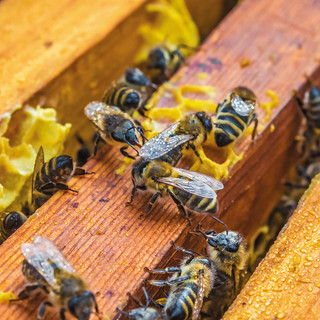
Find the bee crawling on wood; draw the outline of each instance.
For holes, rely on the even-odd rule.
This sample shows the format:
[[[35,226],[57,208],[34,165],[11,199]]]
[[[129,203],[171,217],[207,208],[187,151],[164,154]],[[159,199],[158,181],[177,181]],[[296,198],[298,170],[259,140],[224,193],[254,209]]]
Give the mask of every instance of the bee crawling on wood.
[[[24,214],[25,213],[12,211],[13,212],[4,212],[0,213],[0,244],[2,243],[20,227],[26,222],[27,218],[28,217]]]
[[[176,122],[145,143],[139,151],[140,157],[150,160],[156,159],[166,154],[176,148],[181,146],[187,148],[191,148],[197,156],[201,159],[196,148],[203,144],[206,140],[213,128],[212,124],[211,117],[204,112],[197,112],[197,113],[184,116],[182,119]]]
[[[218,206],[217,195],[215,191],[223,189],[223,184],[214,178],[200,173],[174,167],[167,162],[156,160],[147,160],[140,158],[133,163],[132,176],[133,186],[131,198],[129,205],[133,200],[134,196],[137,189],[147,191],[154,192],[147,208],[146,212],[150,211],[158,197],[170,196],[176,204],[181,215],[191,223],[183,206],[200,213],[215,214],[218,210]],[[213,218],[222,223],[218,218],[214,217]]]
[[[215,140],[218,147],[223,147],[228,145],[240,137],[251,123],[254,122],[255,124],[252,134],[252,140],[253,140],[257,129],[258,121],[255,111],[256,105],[256,96],[251,90],[245,87],[238,87],[233,89],[222,103],[218,104],[216,120],[214,124],[215,126],[214,130]]]
[[[21,245],[22,252],[25,258],[22,264],[22,272],[25,277],[30,283],[19,294],[17,299],[10,301],[17,301],[27,299],[33,294],[35,290],[40,289],[50,295],[50,300],[42,302],[39,310],[37,320],[43,319],[46,307],[49,306],[56,306],[60,308],[60,316],[61,320],[65,320],[65,312],[68,311],[76,318],[80,320],[88,320],[91,313],[99,314],[98,307],[94,294],[89,289],[87,285],[81,277],[77,275],[73,268],[51,241],[44,237],[36,236],[33,244],[25,243]]]
[[[146,268],[151,274],[174,274],[169,280],[150,280],[149,283],[156,286],[164,286],[168,285],[171,287],[170,292],[165,301],[164,308],[164,312],[169,319],[178,320],[190,319],[194,320],[198,319],[204,299],[208,297],[214,285],[216,276],[216,268],[214,263],[210,257],[198,256],[196,257],[194,252],[175,246],[176,249],[190,256],[184,259],[179,267],[168,267],[164,269],[160,269],[150,270]]]
[[[126,312],[118,307],[117,306],[117,311],[135,320],[169,320],[166,316],[163,311],[163,308],[157,303],[152,300],[149,296],[145,288],[146,287],[142,287],[146,300],[146,305],[141,304],[138,300],[136,300],[129,292],[128,294],[131,299],[139,306],[139,308],[133,309]],[[150,301],[153,302],[154,306],[153,307],[149,307]]]
[[[306,92],[303,100],[299,97],[296,91],[294,91],[294,95],[306,119],[307,123],[307,128],[303,135],[304,135],[304,139],[302,147],[302,151],[304,159],[308,160],[309,157],[320,156],[320,87],[313,85],[310,79],[308,79],[308,85],[310,88]]]
[[[183,44],[178,45],[175,49],[170,49],[166,44],[161,44],[151,49],[148,56],[149,68],[154,69],[161,71],[158,77],[158,82],[162,83],[168,80],[172,75],[178,71],[185,61],[185,57],[182,55],[181,50],[183,48],[191,50],[197,50],[198,48],[191,47],[187,45]]]
[[[204,309],[204,312],[210,315],[212,319],[220,319],[224,313],[238,294],[247,279],[248,258],[249,258],[246,241],[239,232],[231,231],[222,232],[218,234],[213,230],[204,231],[200,229],[199,231],[205,238],[208,244],[207,249],[207,254],[213,262],[216,268],[216,275],[214,285],[210,295],[208,303],[209,307]]]
[[[119,150],[123,155],[130,158],[135,159],[134,157],[128,154],[125,150],[129,146],[138,153],[138,150],[134,146],[142,147],[135,132],[139,132],[144,142],[147,140],[143,133],[143,129],[141,125],[138,121],[133,119],[127,114],[121,111],[119,108],[106,105],[105,103],[95,101],[90,103],[85,107],[84,112],[88,119],[94,124],[98,131],[98,134],[95,143],[94,156],[96,153],[98,144],[101,139],[111,145],[125,145]]]
[[[44,152],[42,147],[40,147],[36,157],[32,180],[32,204],[39,207],[51,196],[60,189],[61,190],[69,190],[78,193],[78,191],[69,188],[66,183],[75,175],[79,175],[92,174],[87,172],[81,168],[76,166],[71,157],[66,155],[62,155],[54,157],[45,163],[44,160]]]
[[[134,114],[134,111],[138,111],[141,115],[145,116],[145,106],[147,102],[157,87],[147,78],[143,72],[136,68],[127,68],[124,76],[118,80],[113,82],[106,91],[102,100],[102,101],[108,105],[117,107],[122,111],[130,115]]]

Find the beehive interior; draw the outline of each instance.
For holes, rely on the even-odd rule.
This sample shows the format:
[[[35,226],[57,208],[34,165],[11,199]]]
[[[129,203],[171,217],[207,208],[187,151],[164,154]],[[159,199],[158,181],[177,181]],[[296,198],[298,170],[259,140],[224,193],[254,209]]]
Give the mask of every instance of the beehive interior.
[[[144,13],[145,8],[141,8],[128,18],[129,22],[124,23],[117,28],[103,41],[93,50],[88,52],[72,64],[58,79],[53,81],[29,99],[26,103],[35,106],[40,104],[46,107],[51,107],[56,108],[58,116],[59,122],[64,123],[72,123],[72,130],[67,140],[65,152],[74,156],[76,151],[80,146],[76,136],[81,136],[89,146],[91,143],[91,139],[93,132],[93,128],[83,114],[83,107],[89,102],[93,100],[99,100],[102,96],[104,91],[110,82],[120,76],[125,68],[132,65],[135,55],[138,51],[141,45],[141,41],[138,34],[132,31],[132,25],[139,22],[149,21],[150,17],[147,17]],[[194,14],[194,19],[198,24],[200,33],[202,40],[212,30],[212,26],[223,16],[215,17],[205,15],[206,19],[203,19],[203,11],[206,11],[206,6],[200,6],[195,1],[189,0],[187,2]],[[276,214],[270,217],[269,225],[269,229],[265,228],[267,220],[261,226],[261,231],[276,236],[276,232],[284,221],[279,215]],[[223,8],[221,7],[219,12],[225,12],[229,10],[234,1],[226,1],[229,3]],[[20,120],[15,119],[10,125],[11,131]],[[277,230],[270,231],[270,220],[272,225],[277,225]],[[210,148],[205,150],[210,157],[213,153]],[[222,1],[217,1],[213,6],[222,6]],[[210,13],[215,16],[218,11],[211,10]],[[259,259],[261,257],[261,247],[260,245]],[[256,266],[256,260],[251,264]],[[257,238],[256,245],[259,243],[259,238]],[[201,83],[201,74],[198,79]],[[130,33],[130,37],[126,36]]]

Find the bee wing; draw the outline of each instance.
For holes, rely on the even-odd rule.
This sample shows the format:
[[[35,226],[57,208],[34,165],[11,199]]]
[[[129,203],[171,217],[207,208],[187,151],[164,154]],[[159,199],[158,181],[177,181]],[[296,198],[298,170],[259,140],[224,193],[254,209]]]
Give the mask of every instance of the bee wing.
[[[187,192],[201,197],[210,198],[212,199],[217,197],[217,196],[214,190],[209,186],[198,180],[188,180],[180,178],[164,177],[163,177],[156,179],[160,182],[177,188]]]
[[[179,168],[174,168],[175,171],[188,178],[192,180],[196,180],[200,181],[209,186],[214,190],[221,190],[225,187],[224,186],[221,182],[214,178],[201,173],[188,170]]]
[[[255,105],[253,104],[248,104],[243,101],[239,96],[234,96],[231,101],[231,105],[236,112],[240,115],[243,116],[247,116],[255,110]]]
[[[33,243],[22,243],[21,248],[22,253],[26,259],[45,279],[48,283],[50,285],[54,284],[55,280],[54,273],[54,267],[52,266],[52,262],[56,264],[59,269],[63,269],[70,273],[75,273],[74,269],[52,242],[48,239],[40,236],[36,236]]]
[[[198,289],[197,297],[196,298],[193,309],[192,314],[192,320],[197,320],[199,317],[201,310],[203,302],[205,289],[203,281],[203,273],[200,273],[199,271]]]
[[[94,101],[90,103],[84,108],[84,112],[87,118],[91,121],[95,122],[99,120],[103,115],[108,114],[109,114],[110,110],[108,106],[104,103],[99,101]]]
[[[32,178],[32,190],[31,188],[32,196],[32,204],[33,204],[35,199],[34,198],[35,183],[37,174],[41,169],[44,163],[44,151],[42,146],[40,146],[35,161],[33,173]]]
[[[192,139],[194,137],[191,135],[173,135],[178,126],[180,122],[176,122],[145,143],[139,151],[139,156],[143,158],[150,159],[156,159],[169,152],[180,145]]]

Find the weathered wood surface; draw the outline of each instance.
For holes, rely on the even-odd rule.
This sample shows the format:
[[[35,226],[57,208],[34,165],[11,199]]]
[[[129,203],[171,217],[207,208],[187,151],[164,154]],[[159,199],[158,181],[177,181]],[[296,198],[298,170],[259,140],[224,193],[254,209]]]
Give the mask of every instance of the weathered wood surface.
[[[271,248],[267,255],[257,268],[247,284],[223,318],[224,320],[247,319],[309,319],[319,319],[319,299],[320,277],[319,273],[320,251],[319,245],[320,231],[319,225],[320,211],[319,195],[320,191],[319,174],[313,180],[309,188],[304,194],[296,210],[291,218],[280,233],[277,240]]]
[[[250,87],[262,102],[266,100],[264,93],[269,88],[280,96],[280,107],[273,112],[271,120],[263,132],[259,133],[253,145],[248,136],[241,145],[241,149],[247,149],[244,159],[233,168],[223,190],[218,195],[220,202],[220,217],[233,229],[239,230],[249,237],[264,220],[280,196],[281,188],[281,178],[295,159],[294,140],[301,121],[300,111],[291,98],[291,90],[301,86],[304,81],[304,73],[313,74],[315,80],[319,79],[318,64],[320,26],[318,22],[319,4],[311,0],[290,2],[282,0],[263,1],[247,0],[234,10],[221,24],[205,43],[202,49],[193,56],[174,81],[180,83],[199,83],[198,73],[203,71],[203,64],[213,68],[207,78],[200,83],[218,86],[221,91],[220,100],[233,86],[242,85]],[[124,207],[131,189],[130,168],[120,177],[113,172],[122,163],[118,151],[106,146],[98,156],[87,164],[86,169],[97,173],[92,176],[71,179],[70,186],[79,190],[79,195],[58,192],[39,211],[37,216],[30,220],[0,247],[1,263],[0,290],[13,290],[17,293],[23,286],[24,281],[20,271],[21,255],[20,244],[31,240],[34,235],[43,235],[52,239],[78,271],[86,278],[95,293],[101,310],[110,315],[120,303],[127,301],[126,292],[130,291],[139,297],[142,280],[148,277],[142,267],[154,268],[159,265],[178,263],[169,245],[172,240],[185,247],[200,250],[204,243],[189,234],[190,229],[186,223],[177,213],[176,207],[168,201],[156,205],[152,213],[139,220],[139,216],[146,207],[149,196],[141,195],[136,198],[133,207]],[[4,319],[34,319],[39,300],[28,303],[24,302],[0,306]],[[205,228],[214,227],[221,232],[221,226],[212,223],[211,219],[207,218],[201,222]],[[216,70],[209,60],[214,57],[220,59],[224,66]],[[252,62],[247,68],[241,69],[239,61],[243,58],[249,58]],[[194,227],[204,218],[200,215],[193,215]],[[55,312],[48,309],[47,319],[54,319]],[[270,131],[270,123],[275,126],[275,131]]]
[[[6,0],[0,2],[0,30],[2,35],[0,45],[0,61],[2,68],[0,75],[1,88],[0,93],[0,114],[13,111],[15,106],[20,104],[41,105],[57,109],[60,122],[64,123],[68,122],[72,123],[71,137],[68,141],[66,147],[68,152],[73,154],[76,147],[74,135],[78,134],[89,141],[93,133],[92,127],[87,125],[87,120],[83,113],[83,107],[90,101],[100,99],[109,84],[121,76],[125,68],[132,66],[135,56],[139,50],[142,43],[139,27],[144,23],[151,22],[155,15],[146,12],[146,6],[151,0],[113,1],[100,0],[94,2],[86,0],[82,2],[61,0],[52,5],[51,1],[44,0],[35,2],[29,1]],[[196,21],[200,21],[200,32],[202,36],[207,35],[209,27],[218,21],[220,16],[230,10],[233,0],[224,1],[218,0],[203,0],[200,5],[195,0],[187,0],[189,7],[194,11],[193,15]],[[200,17],[203,11],[209,11],[213,14]],[[19,124],[19,113],[17,111],[15,123]],[[14,133],[15,129],[12,124],[11,129]],[[217,6],[217,10],[210,9]]]

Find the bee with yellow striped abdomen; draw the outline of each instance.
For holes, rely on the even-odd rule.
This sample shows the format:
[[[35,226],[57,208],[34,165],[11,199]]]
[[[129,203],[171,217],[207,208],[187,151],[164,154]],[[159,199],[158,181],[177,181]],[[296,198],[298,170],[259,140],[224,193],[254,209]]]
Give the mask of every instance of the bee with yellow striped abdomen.
[[[254,139],[258,121],[255,111],[256,103],[256,96],[251,90],[245,87],[237,87],[232,90],[224,101],[220,104],[218,104],[216,120],[214,124],[215,126],[214,130],[215,140],[218,147],[223,147],[228,145],[240,137],[251,123],[254,122],[255,124],[252,134],[252,139]]]
[[[132,202],[137,189],[152,192],[154,193],[147,208],[146,212],[150,211],[158,197],[170,196],[176,204],[181,215],[191,223],[183,206],[200,213],[213,214],[218,211],[218,205],[217,196],[215,191],[223,189],[223,184],[212,177],[196,172],[174,167],[167,162],[156,160],[147,160],[140,158],[133,164],[132,175],[132,180],[134,185],[130,202]]]
[[[47,306],[55,306],[59,307],[61,320],[65,320],[65,312],[69,311],[72,316],[80,320],[89,320],[91,313],[98,314],[98,306],[94,295],[89,289],[85,281],[78,275],[70,264],[52,242],[44,237],[36,236],[33,243],[25,243],[21,245],[22,252],[25,258],[22,264],[22,272],[25,277],[30,283],[19,294],[17,299],[10,301],[16,301],[28,299],[37,289],[41,289],[49,295],[50,299],[43,302],[40,306],[37,319],[39,320],[44,318],[45,310]]]
[[[42,147],[40,147],[36,158],[33,175],[32,182],[32,194],[33,198],[32,203],[39,207],[52,195],[59,190],[69,190],[77,193],[78,191],[70,189],[66,183],[75,175],[81,175],[90,174],[80,167],[76,167],[76,165],[73,161],[72,157],[66,155],[62,155],[54,157],[47,162],[44,162],[44,152]]]
[[[210,258],[202,256],[197,256],[192,252],[179,247],[174,247],[191,257],[184,259],[179,267],[170,267],[163,269],[147,270],[151,273],[162,274],[166,273],[168,274],[173,273],[173,276],[168,280],[163,281],[159,280],[152,280],[148,281],[153,285],[158,286],[164,286],[169,285],[171,289],[164,306],[164,312],[169,320],[185,320],[190,319],[195,320],[199,317],[204,298],[208,297],[214,285],[216,274],[216,268],[213,262]]]

